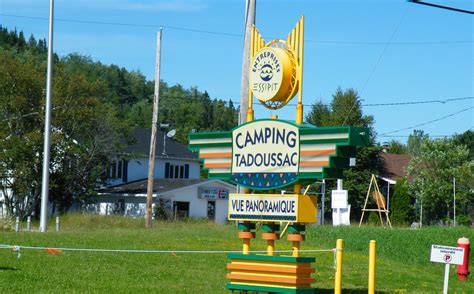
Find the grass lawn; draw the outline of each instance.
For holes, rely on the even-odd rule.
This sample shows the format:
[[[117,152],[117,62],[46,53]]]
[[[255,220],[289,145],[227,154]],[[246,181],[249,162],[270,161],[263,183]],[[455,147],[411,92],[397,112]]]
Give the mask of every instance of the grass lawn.
[[[44,251],[23,249],[19,259],[10,249],[0,249],[0,293],[75,292],[114,292],[204,293],[226,293],[226,254],[218,253],[207,254],[133,253],[64,252],[58,255],[48,254]],[[343,288],[349,292],[366,292],[368,268],[368,242],[372,239],[377,240],[377,291],[392,293],[441,293],[443,284],[444,265],[428,262],[431,243],[455,246],[458,238],[464,236],[474,240],[473,230],[466,228],[427,228],[422,230],[343,227],[339,228],[310,226],[307,233],[307,240],[302,245],[302,249],[329,249],[334,247],[338,238],[344,239]],[[61,233],[49,232],[42,234],[35,232],[1,232],[0,244],[55,247],[122,249],[218,250],[239,250],[241,246],[240,240],[236,238],[237,230],[234,225],[219,225],[202,221],[174,222],[157,222],[152,230],[143,229],[144,221],[118,217],[72,215],[62,218]],[[316,256],[316,282],[313,286],[323,292],[332,292],[334,279],[333,256],[330,252],[303,253],[303,256]],[[474,281],[457,281],[454,265],[450,273],[450,293],[474,293]],[[285,240],[276,242],[276,249],[290,249],[290,242]],[[261,250],[265,249],[265,242],[254,240],[251,248]],[[54,224],[50,223],[50,230],[54,230]]]

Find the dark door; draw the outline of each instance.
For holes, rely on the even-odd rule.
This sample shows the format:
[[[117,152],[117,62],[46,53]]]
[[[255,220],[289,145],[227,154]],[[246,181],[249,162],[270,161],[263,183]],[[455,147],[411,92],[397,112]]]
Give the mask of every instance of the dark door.
[[[207,213],[208,219],[213,220],[215,220],[215,201],[208,201],[207,209]]]

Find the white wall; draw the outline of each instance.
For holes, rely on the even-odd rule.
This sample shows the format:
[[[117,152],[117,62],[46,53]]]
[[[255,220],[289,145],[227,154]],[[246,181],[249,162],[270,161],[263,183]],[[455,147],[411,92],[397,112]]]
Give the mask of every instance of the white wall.
[[[189,202],[189,216],[207,218],[207,209],[208,199],[198,199],[199,188],[207,188],[228,189],[230,193],[236,193],[236,187],[230,187],[218,181],[206,181],[199,185],[193,185],[158,196],[159,198],[168,199],[173,202]],[[125,215],[129,216],[142,217],[145,215],[145,209],[146,197],[122,196],[97,196],[95,199],[96,204],[90,206],[89,211],[102,214],[106,214],[107,208],[110,212],[115,202],[116,204],[120,198],[125,200]],[[210,201],[215,201],[215,221],[218,223],[224,223],[227,221],[228,207],[228,199],[217,199]],[[156,197],[153,202],[157,202]]]
[[[174,165],[180,165],[189,164],[189,179],[200,179],[200,165],[198,161],[190,160],[179,160],[175,159],[171,160],[159,158],[155,159],[154,174],[154,178],[164,178],[165,168],[165,163],[168,162]],[[148,158],[135,158],[128,161],[128,168],[127,181],[130,182],[145,179],[148,177]],[[121,178],[119,179],[113,179],[109,180],[108,184],[112,186],[115,185],[119,185],[124,183]]]
[[[168,198],[174,202],[190,202],[189,211],[189,217],[207,217],[207,205],[209,200],[205,199],[199,199],[198,196],[199,188],[209,188],[228,189],[230,193],[235,193],[237,189],[233,188],[229,188],[227,185],[221,184],[218,182],[206,182],[201,185],[197,186],[192,186],[188,188],[181,189],[178,191],[163,196],[164,198]],[[218,199],[214,200],[209,201],[215,201],[216,206],[215,209],[215,221],[218,223],[224,223],[227,221],[228,209],[228,199]]]

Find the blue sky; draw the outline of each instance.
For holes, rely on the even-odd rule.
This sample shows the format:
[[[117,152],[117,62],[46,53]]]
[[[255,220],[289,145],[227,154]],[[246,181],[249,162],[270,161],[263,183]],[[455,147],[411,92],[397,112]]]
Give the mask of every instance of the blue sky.
[[[305,14],[305,53],[303,101],[306,105],[320,100],[329,103],[337,87],[346,88],[352,87],[359,91],[364,104],[451,99],[474,96],[474,17],[470,15],[409,3],[405,0],[313,0],[257,0],[257,26],[265,39],[284,38],[302,14]],[[195,86],[210,93],[211,97],[239,101],[245,0],[161,0],[136,1],[126,0],[55,0],[55,31],[54,48],[61,56],[75,51],[107,64],[113,63],[131,70],[139,70],[152,80],[154,75],[156,35],[159,25],[164,25],[162,55],[162,79],[170,84],[178,83],[187,87]],[[428,122],[474,106],[473,98],[453,102],[396,106],[364,106],[364,113],[374,115],[376,133],[382,134]],[[47,20],[24,18],[19,16],[47,18],[49,0],[0,0],[0,24],[44,39],[47,35]],[[433,136],[450,135],[466,131],[474,126],[474,108],[418,128]],[[474,0],[445,1],[431,0],[431,2],[474,10]],[[149,25],[151,26],[108,25],[62,21],[60,19]],[[295,108],[288,106],[274,113],[285,119],[294,119]],[[412,129],[389,133],[404,142]],[[270,111],[256,105],[256,118],[263,118],[271,115]],[[185,30],[179,28],[226,33],[215,34]],[[392,137],[378,137],[379,142],[389,141]]]

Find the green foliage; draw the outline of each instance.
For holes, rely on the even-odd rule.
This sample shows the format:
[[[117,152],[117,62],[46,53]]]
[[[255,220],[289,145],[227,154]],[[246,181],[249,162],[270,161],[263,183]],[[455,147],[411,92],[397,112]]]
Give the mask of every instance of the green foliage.
[[[120,142],[124,142],[133,127],[150,127],[151,123],[154,82],[146,80],[143,74],[113,65],[108,66],[94,61],[89,57],[76,54],[71,54],[61,58],[54,55],[53,97],[50,180],[50,198],[59,212],[65,212],[75,200],[85,201],[105,179],[103,175],[105,165],[122,154]],[[26,41],[23,32],[10,31],[0,26],[0,113],[0,192],[6,195],[5,203],[8,212],[23,217],[38,209],[42,167],[44,116],[44,92],[46,65],[46,41],[37,40],[32,36]],[[211,100],[207,92],[201,92],[194,88],[188,90],[179,85],[171,87],[161,81],[160,90],[161,101],[159,120],[171,124],[171,128],[178,129],[176,140],[186,144],[188,134],[193,129],[200,131],[229,130],[237,123],[237,111],[232,104],[217,100]]]
[[[390,212],[390,219],[392,224],[405,225],[413,220],[413,200],[409,192],[407,180],[406,178],[399,178],[396,183],[394,187],[394,192],[390,200]]]
[[[472,225],[472,221],[469,216],[463,215],[460,215],[456,216],[456,224],[459,225],[466,226],[470,226]]]
[[[408,150],[407,146],[400,142],[396,140],[392,140],[388,142],[387,147],[389,153],[394,154],[407,154],[408,152]]]
[[[426,135],[423,130],[415,130],[412,132],[414,133],[409,135],[407,142],[407,148],[408,154],[412,155],[413,156],[418,156],[420,153],[421,144],[426,140],[430,138],[429,137],[427,133]]]
[[[468,148],[469,152],[469,156],[471,160],[474,160],[474,131],[472,130],[468,130],[464,132],[465,133],[455,135],[453,139],[454,139],[455,144],[460,145],[464,145]]]
[[[419,202],[423,204],[423,212],[424,222],[432,223],[446,218],[450,219],[452,215],[453,187],[453,178],[456,178],[456,194],[457,210],[459,214],[472,215],[473,213],[474,196],[472,182],[472,168],[474,165],[474,161],[469,160],[469,152],[465,145],[456,145],[453,140],[445,139],[435,140],[425,139],[421,144],[418,156],[413,157],[408,167],[408,175],[414,178],[411,188],[412,194],[416,196]]]
[[[371,211],[367,219],[367,223],[374,226],[382,224],[380,222],[380,217],[378,213],[373,211]]]
[[[372,143],[375,137],[375,133],[373,129],[373,124],[374,120],[372,116],[368,115],[363,115],[361,103],[361,100],[357,91],[351,88],[344,90],[338,88],[335,94],[332,95],[332,100],[330,106],[328,106],[320,102],[313,104],[310,111],[305,117],[306,121],[317,126],[351,126],[368,128],[370,132],[369,135]]]
[[[329,107],[321,102],[314,104],[306,117],[306,121],[317,126],[338,126],[345,125],[359,127],[363,127],[369,129],[370,147],[358,148],[356,159],[356,167],[344,170],[344,189],[349,190],[349,202],[351,205],[351,215],[356,219],[360,218],[371,174],[377,173],[378,167],[378,159],[381,148],[373,144],[375,139],[375,133],[373,129],[373,117],[368,115],[364,115],[362,111],[361,100],[356,90],[352,89],[343,90],[339,87],[333,97]],[[335,184],[329,182],[327,191],[328,195],[326,199],[330,200],[330,191],[334,188]],[[327,205],[328,209],[331,206]]]

